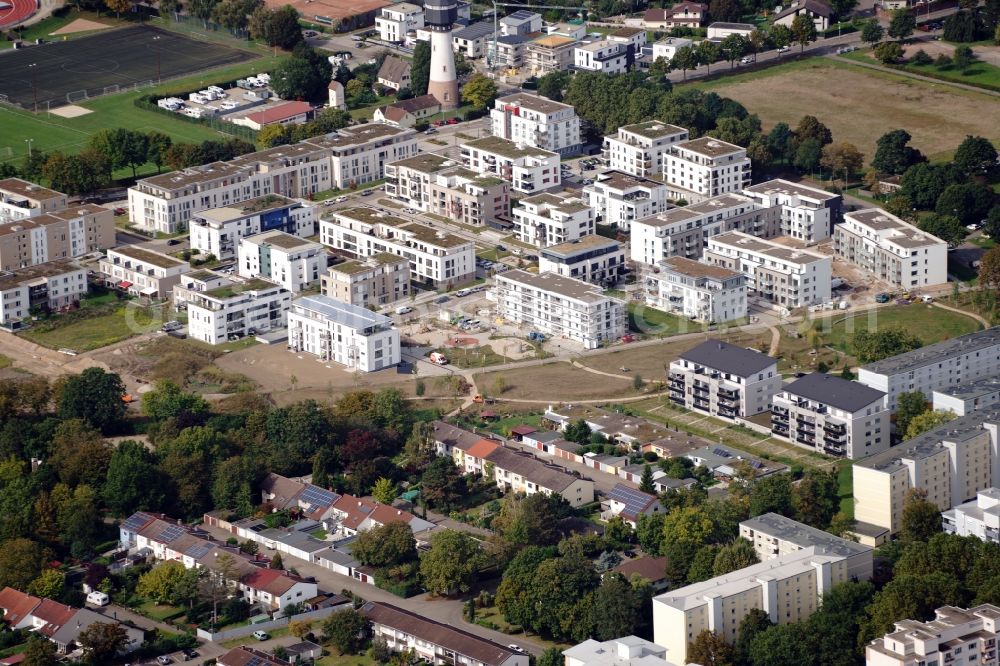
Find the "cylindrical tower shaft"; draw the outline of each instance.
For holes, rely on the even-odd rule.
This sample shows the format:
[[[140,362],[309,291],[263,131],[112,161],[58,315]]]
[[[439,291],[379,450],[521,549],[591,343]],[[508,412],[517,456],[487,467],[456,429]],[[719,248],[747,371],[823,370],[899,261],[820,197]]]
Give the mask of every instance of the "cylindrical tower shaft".
[[[431,57],[428,93],[434,96],[441,104],[443,109],[450,110],[458,107],[459,102],[459,93],[452,42],[452,34],[450,30],[445,31],[431,30]]]

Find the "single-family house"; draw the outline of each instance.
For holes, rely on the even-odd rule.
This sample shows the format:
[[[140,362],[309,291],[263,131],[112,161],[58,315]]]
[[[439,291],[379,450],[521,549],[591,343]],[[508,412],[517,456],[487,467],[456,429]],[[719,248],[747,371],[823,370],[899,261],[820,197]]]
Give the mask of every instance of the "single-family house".
[[[410,128],[424,120],[441,112],[441,105],[437,98],[428,94],[404,100],[397,101],[392,104],[376,109],[374,116],[375,121],[402,128]]]
[[[602,502],[602,520],[608,521],[615,517],[620,518],[634,529],[641,516],[658,514],[666,511],[657,496],[646,493],[626,485],[619,483],[610,490]]]

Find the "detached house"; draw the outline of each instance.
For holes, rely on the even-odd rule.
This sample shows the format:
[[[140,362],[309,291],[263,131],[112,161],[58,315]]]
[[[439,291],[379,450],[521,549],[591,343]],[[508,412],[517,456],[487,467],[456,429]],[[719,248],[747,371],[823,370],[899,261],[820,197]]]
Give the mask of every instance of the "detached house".
[[[824,0],[795,0],[792,5],[776,14],[773,21],[774,25],[784,25],[790,27],[797,16],[803,15],[813,20],[817,31],[822,32],[828,29],[833,15],[833,10]]]
[[[384,87],[397,91],[403,88],[409,88],[411,84],[411,66],[409,62],[400,58],[393,56],[387,56],[384,61],[377,75],[377,82]]]
[[[693,28],[700,27],[708,14],[708,4],[684,1],[674,5],[668,9],[652,8],[646,10],[643,17],[643,24],[645,28],[653,30],[660,29],[669,29],[677,27],[689,27]]]
[[[421,534],[433,529],[434,524],[422,519],[407,511],[350,495],[344,494],[332,505],[333,512],[334,530],[345,536],[351,536],[392,522],[399,521],[406,523],[420,540]]]
[[[613,487],[602,504],[602,520],[608,521],[616,517],[620,518],[634,529],[641,516],[657,514],[666,511],[657,496],[643,492],[620,483]]]

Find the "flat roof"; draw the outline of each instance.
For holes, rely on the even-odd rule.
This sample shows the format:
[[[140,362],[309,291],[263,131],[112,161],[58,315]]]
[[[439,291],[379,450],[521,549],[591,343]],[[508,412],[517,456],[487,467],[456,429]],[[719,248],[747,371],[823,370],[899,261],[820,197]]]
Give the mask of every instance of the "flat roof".
[[[682,353],[677,358],[723,372],[745,377],[755,373],[759,373],[777,363],[776,359],[762,353],[715,339],[710,339]]]
[[[222,300],[234,297],[250,291],[259,291],[272,288],[279,288],[280,285],[262,278],[257,277],[238,282],[234,282],[203,292],[202,295],[212,298]]]
[[[599,174],[594,184],[603,184],[609,187],[617,189],[624,190],[635,187],[654,188],[666,188],[665,184],[658,181],[616,170],[610,170]]]
[[[505,280],[516,282],[546,291],[550,291],[572,299],[591,303],[595,303],[607,300],[620,301],[604,294],[600,287],[577,279],[566,277],[553,273],[538,274],[516,269],[504,272],[495,276],[496,281]]]
[[[982,351],[1000,345],[1000,326],[974,332],[922,347],[918,349],[861,366],[865,371],[885,375],[896,375],[939,362],[950,357]]]
[[[54,198],[63,198],[67,195],[20,178],[13,178],[0,179],[0,192],[14,194],[29,199],[34,199],[39,201],[43,201]]]
[[[522,92],[519,92],[499,98],[495,102],[506,104],[515,104],[528,109],[542,113],[551,113],[573,108],[572,106],[551,100],[545,97]]]
[[[702,137],[676,144],[676,148],[692,151],[708,157],[718,157],[746,150],[739,146],[722,140],[711,137]]]
[[[734,29],[755,30],[756,26],[752,24],[728,22],[713,22],[707,28]]]
[[[431,174],[436,173],[448,167],[461,164],[459,162],[446,156],[434,153],[420,153],[411,157],[390,163],[390,166],[407,168],[427,174]]]
[[[273,230],[244,238],[243,240],[259,245],[266,244],[287,250],[311,247],[319,249],[323,247],[321,244],[278,230]]]
[[[375,327],[391,327],[393,322],[389,317],[372,311],[367,308],[350,304],[322,295],[300,297],[292,302],[293,308],[297,307],[320,315],[326,319],[343,325],[355,330],[360,330]]]
[[[296,201],[280,195],[269,194],[228,206],[201,210],[194,216],[222,223],[256,214],[287,207],[298,205]]]
[[[520,204],[528,203],[539,207],[543,206],[549,208],[555,209],[561,212],[568,214],[584,211],[590,208],[582,199],[574,195],[555,194],[544,192],[542,193],[521,199]]]
[[[667,258],[658,263],[663,269],[694,278],[711,278],[725,280],[744,275],[740,272],[719,266],[710,265],[679,256]]]
[[[515,142],[495,136],[489,136],[466,142],[462,146],[496,154],[513,159],[521,157],[535,156],[544,157],[558,157],[557,153]]]
[[[364,123],[364,124],[348,126],[328,135],[305,139],[303,143],[320,148],[330,149],[335,151],[344,148],[350,148],[370,142],[402,135],[416,135],[416,131],[411,128],[399,128],[383,123]]]
[[[801,196],[826,201],[840,198],[840,195],[835,194],[816,188],[793,182],[783,179],[774,179],[744,188],[744,192],[749,192],[765,194],[780,193],[780,194]]]
[[[652,139],[655,139],[676,134],[685,134],[689,132],[686,128],[656,120],[652,120],[620,127],[619,130]]]
[[[707,240],[738,249],[755,252],[773,258],[800,265],[803,265],[830,258],[827,256],[801,249],[790,248],[770,240],[765,240],[739,231],[730,231],[713,236]]]
[[[595,234],[591,234],[572,241],[569,241],[549,246],[541,249],[541,255],[550,254],[561,257],[569,257],[581,253],[603,248],[608,248],[621,249],[621,245],[618,241]]]
[[[940,394],[963,400],[970,400],[1000,393],[1000,377],[990,377],[973,382],[934,390],[933,393]]]
[[[172,268],[178,266],[188,266],[189,262],[183,261],[167,255],[145,249],[136,245],[127,245],[110,249],[109,252],[114,252],[141,262],[146,263],[162,268]]]
[[[745,196],[733,193],[727,193],[690,205],[672,208],[660,213],[639,219],[637,223],[658,227],[666,226],[676,223],[713,215],[724,209],[731,208],[757,206],[752,200]]]
[[[845,220],[853,221],[874,231],[885,231],[890,232],[879,239],[907,248],[921,247],[934,244],[944,244],[945,241],[910,224],[880,208],[872,208],[844,213]]]
[[[827,553],[841,555],[847,557],[872,551],[872,548],[836,536],[830,533],[812,527],[779,514],[771,512],[741,522],[740,526],[760,532],[803,548],[814,546],[823,547]]]
[[[39,279],[52,277],[83,269],[72,261],[60,259],[10,271],[0,271],[0,289],[4,289]]]

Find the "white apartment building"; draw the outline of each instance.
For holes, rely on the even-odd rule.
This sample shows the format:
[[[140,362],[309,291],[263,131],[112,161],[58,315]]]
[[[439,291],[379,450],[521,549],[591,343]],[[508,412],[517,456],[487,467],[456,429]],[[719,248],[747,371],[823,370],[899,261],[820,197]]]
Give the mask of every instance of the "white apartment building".
[[[499,23],[501,34],[505,36],[515,35],[520,36],[525,36],[542,31],[543,25],[542,15],[523,9],[519,9],[500,19]]]
[[[193,215],[199,211],[224,207],[270,194],[305,198],[324,190],[355,186],[383,178],[385,164],[417,154],[416,131],[382,124],[370,123],[348,127],[325,136],[314,137],[290,146],[280,146],[240,156],[227,162],[218,162],[141,179],[128,192],[130,220],[140,228],[171,234],[186,228]]]
[[[582,195],[587,204],[594,209],[598,220],[609,225],[613,225],[626,232],[630,231],[632,222],[644,218],[666,211],[670,206],[667,202],[667,188],[663,183],[613,169],[597,175],[591,184],[582,188]]]
[[[189,263],[151,249],[145,244],[123,246],[109,249],[106,256],[99,261],[99,270],[108,286],[123,290],[133,295],[151,298],[164,299],[169,297],[175,285],[180,284],[180,276],[191,268]]]
[[[899,532],[906,494],[911,489],[921,489],[927,492],[927,499],[943,511],[962,504],[985,488],[1000,487],[1000,441],[996,435],[1000,424],[1000,405],[959,418],[883,452],[855,462],[853,466],[855,517],[863,534],[870,534],[876,539]]]
[[[579,44],[574,48],[574,67],[578,70],[603,73],[610,75],[625,73],[629,66],[628,50],[625,44],[615,41],[605,39]]]
[[[542,96],[525,93],[517,93],[495,99],[495,105],[490,114],[493,135],[517,143],[559,153],[564,155],[578,152],[581,145],[580,120],[572,106],[551,100]]]
[[[408,297],[410,293],[410,272],[408,258],[382,252],[363,260],[351,260],[329,267],[326,275],[321,276],[321,291],[325,296],[354,305],[365,307],[387,305]]]
[[[614,285],[622,276],[626,268],[624,251],[619,241],[592,234],[578,239],[545,247],[539,253],[539,273],[552,273],[604,286]]]
[[[241,239],[239,248],[238,271],[240,275],[246,278],[260,277],[278,284],[293,293],[297,293],[319,282],[321,273],[327,268],[327,252],[321,244],[275,230]]]
[[[732,192],[738,192],[751,183],[751,161],[744,148],[712,137],[703,137],[675,144],[663,158],[663,176],[668,188],[668,196],[674,199],[682,199],[691,204],[713,197]]]
[[[320,221],[320,238],[322,243],[337,250],[345,251],[362,260],[381,253],[387,253],[409,259],[411,280],[436,286],[456,285],[473,280],[475,276],[475,246],[473,242],[400,217],[382,213],[373,208],[356,207],[333,211],[331,218]]]
[[[588,349],[598,348],[602,343],[617,340],[626,333],[626,305],[624,301],[604,295],[601,288],[583,281],[554,274],[534,274],[519,270],[511,270],[495,276],[493,295],[496,301],[498,315],[506,320],[554,337],[562,336],[579,343]]]
[[[693,47],[694,43],[691,39],[679,37],[667,37],[655,42],[652,46],[652,58],[653,62],[661,58],[668,62],[674,58],[678,50],[685,47]]]
[[[14,328],[37,311],[45,312],[54,311],[78,303],[88,290],[87,271],[73,263],[65,260],[58,260],[21,269],[0,272],[0,326]]]
[[[1000,615],[1000,607],[990,604],[983,604],[966,610],[955,606],[945,606],[935,610],[935,618],[927,622],[907,619],[896,622],[893,631],[869,643],[865,649],[866,666],[937,666],[966,664],[977,664],[981,666],[995,666],[999,664],[997,648],[998,619]]]
[[[764,610],[774,624],[786,624],[805,620],[818,609],[823,595],[836,585],[849,580],[847,557],[820,546],[810,547],[698,583],[671,591],[653,598],[653,622],[654,642],[667,648],[667,654],[679,663],[688,663],[688,645],[704,630],[716,632],[731,646],[737,638],[740,624],[751,609]]]
[[[602,155],[609,168],[645,178],[662,175],[664,168],[664,157],[670,150],[672,146],[689,140],[689,133],[687,129],[656,120],[652,120],[636,124],[619,127],[617,135],[604,137]]]
[[[961,417],[1000,402],[1000,377],[993,376],[957,386],[932,390],[932,401],[933,410],[944,411],[951,411]]]
[[[38,213],[39,207],[30,207],[31,216],[0,224],[0,270],[10,271],[56,260],[77,258],[87,254],[115,246],[117,242],[113,211],[94,204],[78,204],[70,208]]]
[[[678,208],[670,208],[663,212],[631,222],[630,254],[633,261],[651,266],[666,258],[678,256],[696,260],[701,259],[708,238],[730,231],[743,231],[753,236],[764,238],[774,236],[777,229],[777,211],[773,209],[762,209],[747,197],[737,194],[725,194],[694,204]]]
[[[63,209],[68,206],[67,195],[19,178],[0,179],[0,225]]]
[[[666,660],[666,648],[647,640],[634,636],[627,636],[621,638],[600,642],[593,639],[589,639],[562,652],[565,660],[565,666],[675,666]]]
[[[188,315],[188,334],[191,338],[213,345],[222,344],[229,340],[260,334],[271,330],[284,328],[287,323],[287,314],[291,304],[292,293],[274,282],[258,278],[246,280],[224,280],[220,286],[204,291],[197,291],[179,286],[174,289],[175,299],[185,302]]]
[[[315,207],[277,195],[267,195],[228,206],[200,211],[192,216],[189,223],[190,247],[205,255],[212,255],[221,260],[236,259],[240,238],[275,230],[301,237],[307,237],[316,234]]]
[[[766,513],[741,522],[739,526],[739,536],[751,542],[760,561],[765,562],[812,547],[819,547],[847,557],[848,577],[862,581],[871,579],[874,571],[873,548],[834,535],[828,532],[812,527],[776,513]]]
[[[747,314],[747,277],[742,273],[724,268],[708,265],[682,257],[673,257],[657,263],[658,272],[648,272],[645,277],[647,304],[657,309],[705,323],[719,323],[745,318]]]
[[[749,295],[789,310],[814,304],[828,302],[831,297],[832,258],[818,253],[793,248],[736,231],[708,237],[703,261],[712,265],[739,271],[747,275]]]
[[[514,190],[530,194],[557,187],[561,184],[560,167],[560,158],[557,153],[516,143],[508,140],[496,137],[486,137],[461,144],[462,159],[468,168],[481,175],[494,175],[510,183]]]
[[[680,406],[728,419],[752,416],[768,410],[772,398],[781,388],[781,376],[777,370],[777,361],[765,354],[717,340],[710,339],[679,355],[670,364],[668,374],[669,399]]]
[[[974,500],[959,505],[942,513],[942,524],[944,532],[961,536],[974,536],[984,541],[1000,543],[1000,488],[991,487],[979,491]]]
[[[387,195],[423,212],[437,214],[465,224],[482,225],[510,215],[510,184],[501,178],[490,175],[480,175],[445,156],[432,153],[423,153],[386,166],[386,178],[385,191]]]
[[[288,345],[291,352],[312,354],[324,362],[332,361],[352,370],[370,372],[398,365],[400,361],[400,342],[399,331],[392,327],[392,319],[360,306],[352,305],[324,296],[305,296],[294,300],[288,313]]]
[[[744,188],[742,193],[751,198],[762,207],[781,207],[780,234],[810,244],[820,242],[830,237],[835,222],[839,221],[842,203],[842,196],[782,179],[775,179]]]
[[[380,40],[397,43],[404,42],[408,33],[413,32],[424,26],[424,12],[422,7],[411,3],[403,2],[382,8],[379,14],[375,19],[375,26],[378,31]]]
[[[890,413],[887,407],[885,393],[833,375],[816,372],[797,379],[786,385],[774,396],[771,408],[771,426],[773,435],[821,454],[856,459],[876,454],[888,449],[890,444]]]
[[[911,225],[879,208],[844,213],[844,222],[835,227],[833,245],[836,255],[866,271],[881,280],[900,288],[910,290],[947,283],[947,246],[946,242]]]
[[[517,207],[512,210],[515,236],[522,242],[538,247],[543,247],[569,242],[594,233],[596,225],[594,211],[578,197],[568,194],[543,193],[522,199]]]
[[[1000,328],[993,327],[922,347],[916,350],[861,366],[858,373],[859,382],[888,394],[888,405],[890,410],[895,411],[899,394],[903,392],[920,391],[931,401],[933,392],[966,385],[981,380],[1000,375]]]

